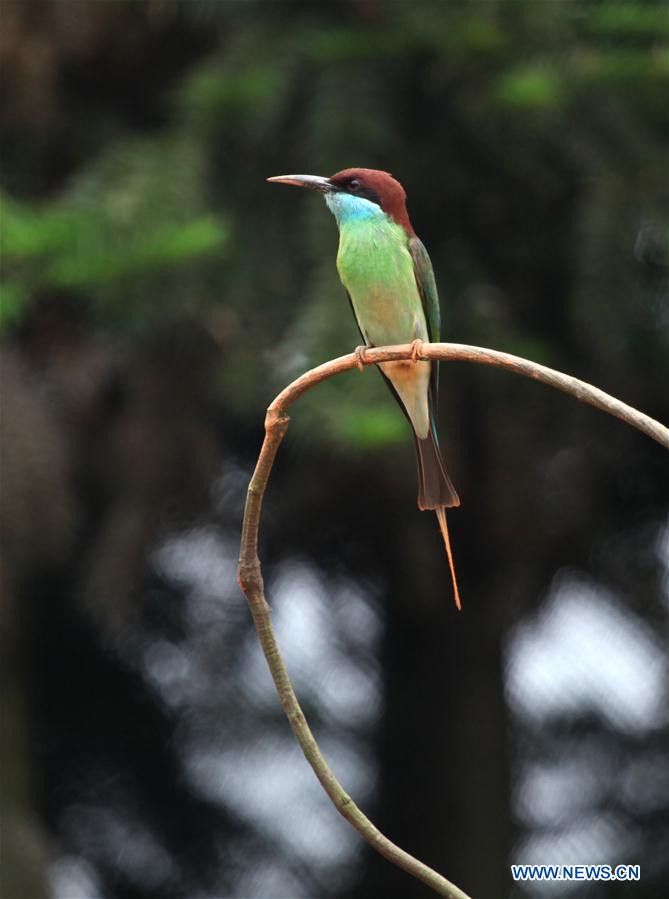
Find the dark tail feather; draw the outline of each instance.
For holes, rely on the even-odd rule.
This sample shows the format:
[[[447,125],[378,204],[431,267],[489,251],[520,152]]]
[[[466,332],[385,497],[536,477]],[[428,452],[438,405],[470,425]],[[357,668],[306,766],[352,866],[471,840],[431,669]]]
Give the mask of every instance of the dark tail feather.
[[[458,495],[446,471],[432,430],[425,439],[416,438],[419,486],[418,505],[421,510],[435,509],[447,553],[452,580],[456,607],[461,610],[461,605],[446,518],[446,508],[458,507],[460,503]]]
[[[416,437],[416,444],[418,460],[418,478],[419,482],[418,505],[421,510],[436,509],[441,506],[449,508],[459,506],[460,502],[458,495],[446,471],[432,431],[423,439]]]

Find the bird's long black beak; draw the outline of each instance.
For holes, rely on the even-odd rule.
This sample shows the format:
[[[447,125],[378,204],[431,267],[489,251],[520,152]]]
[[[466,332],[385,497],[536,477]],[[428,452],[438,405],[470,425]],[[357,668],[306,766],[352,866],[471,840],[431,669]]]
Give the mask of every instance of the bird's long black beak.
[[[304,187],[324,193],[331,192],[339,189],[334,185],[326,177],[311,175],[295,174],[293,175],[284,175],[267,178],[267,182],[281,183],[300,187]]]

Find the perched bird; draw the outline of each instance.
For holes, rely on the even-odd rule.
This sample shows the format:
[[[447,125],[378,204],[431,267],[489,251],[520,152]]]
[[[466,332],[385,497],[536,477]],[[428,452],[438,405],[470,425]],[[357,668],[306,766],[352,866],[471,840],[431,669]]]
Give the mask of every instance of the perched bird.
[[[290,175],[271,177],[268,181],[303,187],[323,193],[327,205],[335,216],[340,234],[337,265],[340,278],[346,290],[359,328],[367,347],[409,343],[415,342],[414,360],[378,363],[382,374],[413,428],[417,452],[419,488],[418,505],[421,510],[435,509],[447,551],[457,608],[460,603],[445,511],[461,503],[443,464],[436,428],[438,380],[438,363],[417,360],[421,340],[435,342],[440,339],[440,310],[433,270],[427,251],[413,229],[406,208],[406,194],[401,184],[387,172],[362,168],[348,168],[328,178],[310,175]],[[363,359],[365,347],[356,351]]]

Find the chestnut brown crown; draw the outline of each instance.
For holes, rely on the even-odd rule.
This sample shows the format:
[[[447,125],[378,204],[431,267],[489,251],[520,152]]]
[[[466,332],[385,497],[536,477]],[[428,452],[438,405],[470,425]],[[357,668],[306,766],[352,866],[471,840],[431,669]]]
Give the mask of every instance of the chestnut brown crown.
[[[389,173],[384,171],[364,168],[347,168],[335,174],[328,179],[330,183],[338,189],[356,196],[362,197],[378,204],[384,212],[405,229],[409,236],[415,236],[406,207],[406,193],[402,185]]]

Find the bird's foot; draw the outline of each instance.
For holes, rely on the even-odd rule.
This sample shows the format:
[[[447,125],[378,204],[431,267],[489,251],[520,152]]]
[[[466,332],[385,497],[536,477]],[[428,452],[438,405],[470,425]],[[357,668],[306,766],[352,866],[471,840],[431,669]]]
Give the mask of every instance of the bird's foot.
[[[360,372],[364,372],[366,364],[366,354],[369,347],[362,345],[356,347],[354,352],[357,366]]]
[[[415,339],[411,344],[411,360],[414,364],[419,361],[422,357],[422,353],[423,339]]]

